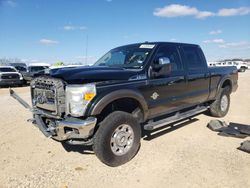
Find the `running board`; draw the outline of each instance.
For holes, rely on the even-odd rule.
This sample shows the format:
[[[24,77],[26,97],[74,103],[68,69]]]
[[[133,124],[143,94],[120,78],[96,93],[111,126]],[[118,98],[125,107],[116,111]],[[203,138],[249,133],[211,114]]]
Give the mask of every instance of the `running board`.
[[[204,106],[199,106],[191,110],[183,112],[178,112],[174,115],[164,119],[158,120],[160,121],[152,122],[147,123],[149,124],[144,125],[144,129],[147,130],[153,130],[167,125],[181,120],[186,119],[202,112],[206,111],[208,108]]]

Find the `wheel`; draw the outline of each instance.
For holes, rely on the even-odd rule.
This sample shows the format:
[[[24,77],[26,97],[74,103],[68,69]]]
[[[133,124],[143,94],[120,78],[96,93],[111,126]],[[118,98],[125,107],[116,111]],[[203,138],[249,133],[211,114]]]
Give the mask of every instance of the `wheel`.
[[[217,117],[224,117],[228,112],[230,105],[230,88],[228,87],[224,87],[226,88],[221,88],[220,93],[219,93],[217,98],[210,106],[210,112],[212,116]]]
[[[239,72],[245,72],[246,69],[243,67],[242,66],[239,70]]]
[[[109,115],[100,123],[96,133],[95,134],[93,142],[93,149],[97,157],[104,163],[109,166],[115,167],[123,164],[129,161],[136,155],[138,151],[140,146],[141,130],[140,126],[138,122],[131,114],[124,112],[119,111],[115,111]]]

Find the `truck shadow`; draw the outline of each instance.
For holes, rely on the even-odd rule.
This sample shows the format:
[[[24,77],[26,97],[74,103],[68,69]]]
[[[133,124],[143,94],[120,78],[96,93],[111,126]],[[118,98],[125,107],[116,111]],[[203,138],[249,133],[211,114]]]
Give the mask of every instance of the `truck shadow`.
[[[190,121],[190,119],[178,122],[170,124],[167,124],[167,125],[160,128],[156,129],[152,131],[147,131],[143,129],[142,134],[142,139],[148,141],[149,141],[158,137],[176,130],[182,127],[197,121],[200,119],[194,118],[192,119]],[[74,145],[69,144],[65,142],[63,142],[61,143],[64,149],[68,152],[77,152],[81,154],[94,155],[94,150],[93,152],[92,146]]]
[[[65,142],[63,142],[61,143],[64,149],[68,152],[77,152],[82,154],[93,155],[94,155],[94,153],[92,147],[92,146],[75,145],[71,145]]]
[[[183,122],[183,120],[181,121],[170,124],[167,124],[167,125],[160,128],[156,129],[152,131],[148,131],[144,130],[142,132],[142,136],[143,140],[149,141],[165,134],[169,133],[189,124],[193,123],[199,120],[200,119],[194,118],[190,119],[188,119]]]

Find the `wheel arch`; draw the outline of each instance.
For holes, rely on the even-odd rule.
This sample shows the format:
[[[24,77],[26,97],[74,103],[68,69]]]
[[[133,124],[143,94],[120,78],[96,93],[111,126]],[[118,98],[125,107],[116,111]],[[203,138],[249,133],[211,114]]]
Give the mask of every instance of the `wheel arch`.
[[[142,112],[143,118],[143,120],[146,120],[148,115],[148,106],[145,100],[145,99],[139,91],[130,89],[120,89],[122,90],[117,90],[107,94],[102,97],[96,101],[94,103],[92,107],[88,112],[90,116],[97,116],[101,114],[109,105],[119,102],[124,104],[124,102],[136,102],[136,103]]]
[[[232,86],[233,88],[232,79],[231,81],[230,77],[224,77],[220,82],[217,89],[217,95],[222,87],[223,88],[224,88],[228,86],[230,89],[230,94],[232,91]]]

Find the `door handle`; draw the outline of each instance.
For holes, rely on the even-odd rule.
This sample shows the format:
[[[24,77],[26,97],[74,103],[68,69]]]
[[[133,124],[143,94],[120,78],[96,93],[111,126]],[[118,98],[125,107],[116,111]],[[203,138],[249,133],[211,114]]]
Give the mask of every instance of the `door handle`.
[[[174,84],[176,82],[174,81],[170,81],[167,85],[169,86]]]

